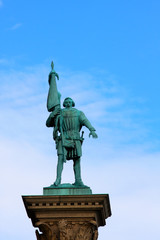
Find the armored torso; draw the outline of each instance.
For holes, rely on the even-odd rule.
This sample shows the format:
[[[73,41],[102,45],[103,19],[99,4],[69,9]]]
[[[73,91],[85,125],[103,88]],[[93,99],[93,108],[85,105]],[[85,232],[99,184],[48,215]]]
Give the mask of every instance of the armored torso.
[[[81,124],[80,117],[81,112],[74,108],[68,109],[67,110],[66,108],[62,110],[62,126],[63,132],[65,137],[71,139],[79,140],[80,134],[79,132],[81,128]]]

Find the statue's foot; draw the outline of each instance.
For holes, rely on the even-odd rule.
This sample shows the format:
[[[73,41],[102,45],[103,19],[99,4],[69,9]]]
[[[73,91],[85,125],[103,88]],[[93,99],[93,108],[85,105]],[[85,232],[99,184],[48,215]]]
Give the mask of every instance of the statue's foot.
[[[78,186],[85,186],[83,182],[81,181],[83,180],[76,180],[75,183],[74,183],[71,185]]]
[[[59,179],[58,177],[54,183],[55,187],[56,186],[60,185],[61,181],[60,177]]]

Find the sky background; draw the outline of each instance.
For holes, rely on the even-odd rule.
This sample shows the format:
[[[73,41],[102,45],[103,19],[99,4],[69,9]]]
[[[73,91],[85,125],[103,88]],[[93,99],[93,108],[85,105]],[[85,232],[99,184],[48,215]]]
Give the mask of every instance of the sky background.
[[[84,183],[92,188],[93,194],[109,193],[111,203],[112,217],[107,219],[105,227],[99,229],[99,240],[160,240],[160,234],[160,190],[159,186],[160,178],[160,110],[159,106],[160,100],[160,0],[136,0],[132,1],[122,0],[91,0],[58,0],[36,1],[0,0],[0,151],[1,157],[0,180],[1,185],[0,198],[1,225],[0,225],[1,239],[12,240],[35,240],[36,236],[30,220],[27,215],[20,195],[41,195],[44,187],[49,186],[55,179],[57,158],[54,143],[52,139],[52,129],[45,126],[45,122],[48,116],[46,105],[48,89],[48,77],[51,61],[54,61],[56,71],[59,75],[58,88],[62,95],[62,100],[68,96],[72,97],[76,104],[76,108],[82,110],[95,128],[99,137],[95,139],[88,138],[89,131],[85,128],[82,163],[82,175]],[[71,160],[65,164],[62,182],[74,182]]]

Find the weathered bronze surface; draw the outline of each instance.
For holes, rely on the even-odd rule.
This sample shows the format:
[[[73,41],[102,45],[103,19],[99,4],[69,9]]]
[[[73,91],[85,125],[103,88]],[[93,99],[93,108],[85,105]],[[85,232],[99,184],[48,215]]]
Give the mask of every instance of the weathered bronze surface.
[[[44,187],[43,190],[43,194],[46,195],[85,195],[92,194],[92,189],[91,191],[90,187],[83,185],[84,186],[80,186],[76,187],[78,186],[71,184],[67,183],[65,184],[61,184],[57,186],[54,185],[54,184],[48,187]]]
[[[75,178],[75,183],[72,184],[78,187],[84,186],[81,176],[81,169],[80,162],[82,154],[82,150],[81,147],[84,139],[83,136],[83,130],[81,134],[80,133],[83,126],[87,127],[90,130],[89,137],[98,138],[97,134],[95,132],[95,128],[91,124],[83,112],[76,109],[75,106],[75,102],[69,97],[65,98],[63,105],[64,109],[60,107],[60,98],[61,94],[57,90],[56,78],[59,79],[58,75],[55,71],[53,61],[51,65],[52,69],[49,75],[49,89],[47,101],[47,108],[49,112],[51,112],[46,122],[46,127],[53,127],[53,139],[55,140],[58,158],[57,171],[57,175],[56,180],[54,183],[55,186],[60,186],[61,182],[61,177],[64,163],[67,160],[73,160],[73,167]]]

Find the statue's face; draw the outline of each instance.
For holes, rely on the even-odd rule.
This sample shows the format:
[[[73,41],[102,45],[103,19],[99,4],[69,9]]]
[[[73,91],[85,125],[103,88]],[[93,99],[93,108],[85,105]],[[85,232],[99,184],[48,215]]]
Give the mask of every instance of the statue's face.
[[[72,103],[73,103],[71,99],[66,99],[64,103],[65,107],[67,108],[71,108],[72,107]]]

